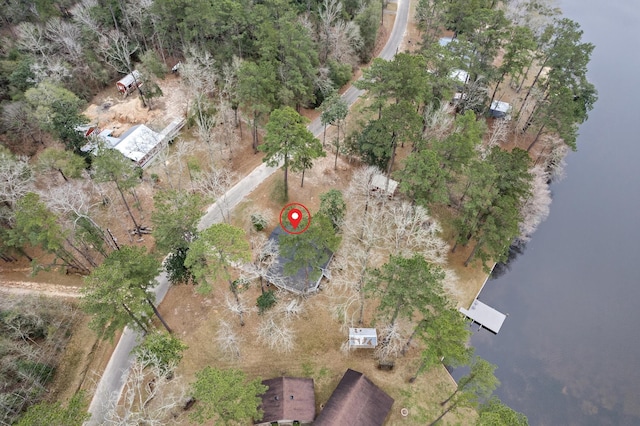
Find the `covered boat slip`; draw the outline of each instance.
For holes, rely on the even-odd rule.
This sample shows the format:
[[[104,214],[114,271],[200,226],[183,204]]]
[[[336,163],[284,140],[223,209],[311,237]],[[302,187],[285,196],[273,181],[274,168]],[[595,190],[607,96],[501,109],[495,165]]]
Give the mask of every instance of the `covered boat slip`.
[[[482,327],[487,329],[497,335],[506,317],[506,315],[475,299],[468,310],[464,308],[459,308],[459,311]]]

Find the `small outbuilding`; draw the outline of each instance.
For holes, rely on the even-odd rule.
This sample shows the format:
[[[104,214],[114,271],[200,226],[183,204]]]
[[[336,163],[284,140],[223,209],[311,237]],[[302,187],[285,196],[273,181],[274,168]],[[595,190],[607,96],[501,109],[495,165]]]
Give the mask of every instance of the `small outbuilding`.
[[[377,330],[374,328],[349,328],[349,349],[356,348],[375,348],[377,345]]]
[[[398,182],[385,176],[381,174],[377,174],[372,177],[370,184],[370,191],[378,193],[387,195],[387,197],[392,198],[398,186]]]
[[[334,426],[338,425],[361,426],[383,426],[395,400],[378,387],[360,372],[348,369],[315,421],[314,426]]]
[[[116,86],[119,92],[126,95],[130,93],[142,85],[142,77],[140,73],[135,69],[132,73],[128,74],[117,82]]]
[[[495,100],[497,101],[493,101],[490,107],[490,113],[491,117],[498,118],[510,119],[511,105],[508,103]]]
[[[261,408],[263,412],[263,418],[253,423],[260,425],[269,425],[275,422],[279,425],[290,425],[296,422],[303,424],[308,424],[312,423],[315,417],[315,405],[314,384],[313,379],[307,378],[280,377],[272,379],[264,380],[261,383],[269,388],[262,396]]]

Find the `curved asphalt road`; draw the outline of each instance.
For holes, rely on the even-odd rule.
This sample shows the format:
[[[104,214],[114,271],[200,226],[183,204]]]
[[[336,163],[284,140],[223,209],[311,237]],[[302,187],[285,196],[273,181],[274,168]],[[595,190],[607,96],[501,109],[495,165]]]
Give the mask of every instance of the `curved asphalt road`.
[[[109,400],[118,400],[124,387],[125,377],[132,363],[134,358],[131,352],[141,337],[141,334],[126,327],[97,386],[93,398],[89,407],[90,419],[85,425],[98,425],[103,424]],[[271,167],[261,164],[233,187],[220,199],[208,208],[207,212],[202,218],[199,224],[199,229],[205,229],[215,223],[223,221],[220,205],[222,201],[225,210],[231,210],[238,204],[262,182],[277,171],[278,167]],[[408,18],[410,0],[398,0],[395,23],[389,39],[378,57],[388,60],[393,58],[405,34]],[[168,291],[169,285],[166,273],[161,273],[156,279],[158,284],[154,290],[157,303],[161,302]],[[351,106],[364,92],[352,86],[341,96]],[[309,124],[308,128],[317,138],[323,132],[323,126],[318,118]]]

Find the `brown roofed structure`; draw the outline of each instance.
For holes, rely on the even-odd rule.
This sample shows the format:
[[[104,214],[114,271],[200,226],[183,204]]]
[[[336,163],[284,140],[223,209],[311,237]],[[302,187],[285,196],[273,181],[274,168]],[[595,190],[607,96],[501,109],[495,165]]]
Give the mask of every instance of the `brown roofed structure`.
[[[280,377],[267,380],[263,380],[262,384],[268,386],[268,390],[262,395],[262,401],[261,408],[264,412],[262,420],[255,422],[257,424],[270,424],[271,422],[290,423],[297,421],[304,424],[313,422],[315,415],[315,405],[314,384],[313,379],[304,378]]]
[[[317,426],[380,426],[384,424],[386,418],[392,407],[394,400],[361,373],[353,370],[348,369],[314,423]]]

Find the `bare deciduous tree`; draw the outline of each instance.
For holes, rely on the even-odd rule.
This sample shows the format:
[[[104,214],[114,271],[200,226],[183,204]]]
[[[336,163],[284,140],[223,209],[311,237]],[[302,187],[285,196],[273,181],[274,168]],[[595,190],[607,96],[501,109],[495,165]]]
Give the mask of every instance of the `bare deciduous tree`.
[[[34,76],[33,80],[36,84],[46,80],[54,84],[58,84],[72,76],[72,72],[68,65],[59,56],[54,56],[46,60],[42,58],[36,59],[34,63],[31,66],[31,70]]]
[[[401,329],[400,323],[396,321],[395,323],[389,324],[379,327],[380,331],[378,338],[380,342],[384,342],[384,344],[379,344],[376,348],[374,354],[381,364],[391,363],[392,362],[401,355],[407,339],[406,334]]]
[[[274,275],[273,266],[278,261],[279,251],[279,246],[277,242],[268,238],[263,234],[259,234],[251,237],[250,241],[252,250],[255,254],[253,262],[241,266],[243,272],[251,279],[259,279],[262,292],[264,294],[267,283],[276,283],[284,278]]]
[[[118,72],[122,74],[127,74],[133,72],[132,61],[132,55],[139,49],[139,45],[133,42],[122,32],[114,29],[107,32],[102,32],[98,46],[98,51],[106,63],[108,64]]]
[[[183,176],[186,166],[191,177],[191,170],[188,164],[189,159],[195,151],[195,145],[193,141],[186,141],[179,138],[173,145],[171,149],[163,149],[157,154],[158,162],[162,167],[166,180],[171,189],[183,190]]]
[[[71,10],[74,21],[78,23],[91,32],[96,35],[100,35],[102,31],[99,25],[95,19],[92,15],[91,10],[97,6],[97,0],[82,0],[75,4]]]
[[[542,221],[546,219],[549,213],[549,208],[552,201],[551,194],[548,183],[549,177],[543,166],[535,166],[529,171],[533,177],[531,185],[531,195],[525,200],[520,209],[522,218],[520,225],[520,234],[516,240],[523,243],[528,241]]]
[[[149,22],[153,22],[158,17],[154,15],[152,10],[153,0],[130,0],[125,2],[123,14],[126,16],[127,29],[130,37],[141,40],[146,50],[148,50],[147,31],[145,27]],[[154,33],[152,37],[158,35]]]
[[[106,404],[105,425],[122,426],[136,424],[142,424],[152,426],[158,426],[170,424],[174,410],[181,406],[185,398],[186,389],[181,379],[175,377],[169,380],[161,375],[147,364],[135,361],[129,371],[124,373],[125,384],[121,399],[119,395],[114,395]]]
[[[216,117],[204,114],[199,114],[196,118],[196,134],[201,141],[205,143],[209,157],[209,163],[212,167],[215,163],[215,150],[214,137],[213,133],[216,126]],[[202,96],[195,96],[198,98]]]
[[[241,354],[240,347],[244,339],[236,333],[228,322],[224,321],[220,321],[215,338],[216,343],[221,352],[226,356],[232,359],[239,359]]]
[[[420,253],[430,262],[440,264],[445,263],[447,253],[449,248],[447,244],[440,236],[442,229],[435,219],[431,218],[422,206],[413,206],[405,202],[389,202],[385,214],[385,240],[392,249],[390,252],[404,256],[410,256],[414,253]]]
[[[551,181],[559,181],[565,177],[565,170],[566,164],[565,159],[570,149],[559,137],[551,135],[545,135],[545,145],[549,145],[549,152],[546,157],[544,162],[544,166]]]
[[[181,75],[181,80],[187,91],[187,99],[193,99],[195,111],[195,116],[198,121],[202,121],[205,115],[206,106],[210,98],[214,95],[219,79],[218,71],[215,65],[215,61],[209,52],[199,50],[192,46],[185,48],[186,55],[186,60],[182,63],[180,71]],[[186,116],[190,115],[188,102],[186,108]]]
[[[260,323],[257,330],[258,340],[263,344],[267,346],[272,350],[280,352],[289,352],[293,349],[295,336],[293,331],[290,326],[290,322],[282,318],[277,318],[275,314],[272,313],[265,316]]]
[[[541,34],[547,26],[551,24],[554,17],[561,13],[556,1],[554,0],[513,0],[506,4],[505,12],[505,16],[511,21],[514,26],[524,26],[530,29],[537,37]]]
[[[42,199],[50,210],[62,218],[68,218],[70,227],[73,233],[81,231],[93,233],[112,249],[117,249],[113,242],[105,233],[103,229],[94,219],[91,213],[92,208],[102,203],[100,202],[91,202],[96,197],[92,197],[95,187],[84,182],[80,181],[70,181],[63,185],[55,187],[51,187],[46,190],[38,191]],[[99,247],[95,247],[101,254],[106,256],[107,253]]]
[[[358,25],[351,21],[346,22],[341,18],[343,6],[339,0],[325,0],[319,9],[320,27],[316,33],[319,44],[321,47],[320,58],[323,65],[329,58],[341,63],[349,63],[355,65],[358,58],[356,53],[363,43]]]
[[[456,116],[453,113],[453,107],[443,101],[438,108],[433,103],[426,105],[423,113],[425,125],[423,135],[424,138],[442,140],[450,134]]]
[[[21,49],[40,56],[46,58],[50,50],[50,45],[46,39],[44,28],[40,25],[27,22],[22,22],[17,26],[16,31],[18,37],[17,42],[18,47]]]
[[[249,307],[248,307],[244,301],[237,297],[232,297],[227,294],[225,297],[225,307],[232,313],[239,316],[240,324],[242,326],[246,325],[245,324],[244,319],[244,315],[250,311]]]
[[[224,221],[229,222],[229,205],[226,196],[226,192],[230,188],[234,173],[223,167],[207,172],[199,173],[195,178],[193,184],[194,189],[206,196],[215,199]]]
[[[498,146],[506,141],[508,135],[509,129],[509,121],[504,119],[498,119],[494,120],[489,139],[486,144],[479,144],[477,148],[478,148],[480,155],[481,159],[484,160],[494,146]]]
[[[33,175],[30,168],[27,157],[15,157],[6,149],[0,147],[0,219],[9,219],[17,201],[33,189]]]
[[[295,297],[290,300],[284,300],[276,306],[275,312],[283,315],[287,319],[291,319],[296,318],[301,315],[304,310],[304,304],[302,298]]]
[[[52,18],[47,23],[45,29],[46,36],[53,42],[53,46],[74,64],[82,64],[84,56],[82,50],[81,39],[82,35],[79,27],[73,23],[59,18]]]

